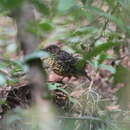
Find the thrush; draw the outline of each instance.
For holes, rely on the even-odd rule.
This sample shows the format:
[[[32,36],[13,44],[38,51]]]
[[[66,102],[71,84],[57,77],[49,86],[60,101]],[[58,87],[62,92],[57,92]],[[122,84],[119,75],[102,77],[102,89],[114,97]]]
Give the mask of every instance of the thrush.
[[[44,58],[44,62],[48,67],[52,69],[52,71],[61,76],[65,77],[69,77],[69,78],[73,76],[76,77],[81,76],[85,76],[90,80],[92,79],[88,76],[86,71],[85,70],[86,63],[81,62],[81,60],[79,58],[75,57],[71,54],[67,52],[64,50],[63,50],[59,47],[55,45],[51,45],[43,49],[45,51],[49,53],[51,55],[45,59]]]

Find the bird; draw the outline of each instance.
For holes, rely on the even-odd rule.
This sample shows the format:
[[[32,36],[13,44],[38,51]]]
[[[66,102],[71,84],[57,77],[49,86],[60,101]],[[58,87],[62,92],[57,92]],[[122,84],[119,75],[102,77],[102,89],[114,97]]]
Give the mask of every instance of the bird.
[[[73,76],[73,77],[84,76],[86,76],[91,82],[91,78],[88,76],[86,71],[85,70],[86,63],[82,62],[82,60],[76,57],[75,57],[71,54],[66,51],[61,49],[61,48],[56,45],[50,45],[46,47],[42,50],[45,51],[48,53],[49,53],[49,57],[48,57],[44,59],[43,60],[43,61],[49,69],[50,67],[52,71],[57,74],[64,77],[69,77],[69,78]]]

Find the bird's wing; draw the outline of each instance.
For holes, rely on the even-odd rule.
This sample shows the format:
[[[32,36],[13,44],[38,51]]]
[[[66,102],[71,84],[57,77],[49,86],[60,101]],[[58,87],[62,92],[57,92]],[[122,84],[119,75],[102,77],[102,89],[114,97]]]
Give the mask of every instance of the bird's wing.
[[[64,51],[60,51],[59,55],[57,56],[57,60],[58,59],[64,62],[65,63],[71,64],[75,64],[77,62],[77,58],[74,57],[70,54]]]

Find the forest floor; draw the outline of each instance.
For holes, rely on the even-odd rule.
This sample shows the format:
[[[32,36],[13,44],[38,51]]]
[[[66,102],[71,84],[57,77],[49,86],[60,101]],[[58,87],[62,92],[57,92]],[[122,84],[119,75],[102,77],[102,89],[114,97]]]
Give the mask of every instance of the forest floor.
[[[118,98],[118,93],[120,93],[124,93],[124,95],[122,94],[122,98],[126,94],[127,94],[129,89],[126,89],[122,92],[122,88],[124,88],[129,85],[129,80],[128,76],[124,72],[120,72],[115,75],[114,76],[113,72],[102,68],[97,71],[92,65],[88,64],[86,66],[86,71],[92,79],[91,81],[83,77],[77,79],[73,77],[70,79],[65,78],[62,80],[60,79],[64,78],[52,72],[48,72],[48,85],[52,87],[56,87],[55,89],[50,91],[52,97],[51,100],[57,107],[59,109],[63,112],[64,110],[64,116],[69,116],[71,112],[71,116],[78,115],[82,115],[103,117],[105,112],[117,111],[122,114],[115,115],[114,118],[117,119],[122,115],[127,113],[129,115],[130,104],[124,101],[128,98],[122,99],[123,101],[119,102]],[[0,25],[2,25],[0,34],[1,36],[7,34],[6,38],[7,46],[0,44],[0,58],[0,74],[5,75],[6,79],[8,79],[9,83],[7,83],[0,87],[0,115],[2,120],[5,113],[10,110],[17,107],[27,108],[31,103],[32,99],[31,94],[32,87],[30,86],[26,76],[27,74],[22,72],[19,68],[18,63],[15,64],[3,58],[7,57],[6,56],[5,52],[9,50],[10,52],[11,61],[14,61],[22,57],[23,57],[22,53],[18,55],[14,50],[13,46],[17,45],[16,34],[17,32],[15,23],[9,18],[4,19],[4,18],[0,18]],[[127,48],[123,46],[120,50],[120,60],[114,59],[109,59],[104,61],[104,65],[105,64],[114,68],[118,67],[122,67],[126,72],[130,67],[130,57],[127,53]],[[114,57],[115,55],[112,49],[107,52]],[[128,109],[124,112],[123,108],[124,105],[127,105]],[[120,62],[120,66],[116,66],[116,62]],[[5,82],[0,77],[0,83]],[[120,74],[122,76],[117,78]],[[10,30],[12,30],[10,34]],[[129,101],[129,96],[128,99]],[[3,23],[2,20],[3,19]]]

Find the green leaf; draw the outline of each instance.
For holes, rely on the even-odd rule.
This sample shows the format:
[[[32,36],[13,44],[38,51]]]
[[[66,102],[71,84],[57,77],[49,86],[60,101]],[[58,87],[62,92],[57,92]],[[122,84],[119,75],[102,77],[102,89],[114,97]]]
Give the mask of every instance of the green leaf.
[[[19,80],[17,79],[13,78],[7,81],[8,85],[12,86],[17,85],[15,84],[19,82]]]
[[[119,83],[123,83],[129,81],[130,70],[127,68],[119,64],[120,65],[116,66],[116,73],[114,75],[114,82],[115,84]]]
[[[29,53],[26,57],[25,55],[24,62],[26,62],[33,59],[38,58],[45,58],[49,57],[49,54],[47,52],[43,51],[38,51],[34,52],[30,54]]]
[[[66,94],[66,95],[70,95],[69,94],[66,90],[62,88],[58,88],[58,90],[60,90]]]
[[[79,37],[79,35],[93,33],[93,34],[99,31],[98,30],[98,29],[94,27],[89,26],[85,26],[85,27],[80,28],[73,32],[73,35],[78,35]]]
[[[39,31],[38,24],[40,24],[36,21],[28,21],[27,25],[26,26],[26,30],[27,32],[31,32],[32,34],[37,36],[38,34],[39,36]]]
[[[0,6],[4,8],[5,9],[12,9],[17,7],[21,5],[24,0],[0,0]]]
[[[69,99],[73,104],[77,104],[77,100],[70,96],[68,97]]]
[[[89,61],[87,62],[93,66],[93,67],[97,69],[99,65],[97,60],[92,60],[94,61]]]
[[[74,6],[75,4],[76,6],[76,4],[75,0],[59,0],[58,6],[58,10],[61,12],[67,11],[68,10]]]
[[[0,86],[2,86],[6,84],[6,77],[2,74],[0,74]]]
[[[117,1],[109,0],[105,0],[105,3],[106,1],[108,5],[113,8],[115,7],[115,4],[117,4]]]
[[[86,4],[86,1],[88,0],[82,0],[80,1],[84,4]]]
[[[119,83],[123,84],[122,83],[124,84],[124,87],[122,87],[118,90],[120,91],[117,91],[118,102],[120,106],[121,109],[124,110],[128,110],[129,103],[130,99],[130,83],[129,85],[130,81],[130,69],[127,69],[129,68],[123,66],[120,64],[117,66],[116,67],[117,72],[114,74],[114,83],[113,87],[117,87],[115,86]]]
[[[52,24],[49,20],[42,20],[39,24],[40,29],[42,29],[44,31],[50,31],[54,28]]]
[[[98,46],[94,47],[91,51],[86,54],[84,52],[85,58],[89,59],[100,54],[102,53],[100,52],[103,52],[104,50],[104,52],[108,50],[113,47],[118,46],[120,46],[122,44],[118,42],[107,42],[105,43],[104,43]]]
[[[81,59],[74,65],[76,66],[76,70],[80,73],[81,72],[82,74],[83,68],[84,68],[86,64],[86,60],[82,59]]]
[[[48,89],[50,90],[54,90],[58,89],[59,85],[60,86],[62,85],[59,83],[48,83]]]
[[[43,14],[46,16],[50,15],[50,11],[48,5],[44,4],[44,1],[40,0],[32,0],[32,2],[37,9]]]
[[[3,63],[5,62],[0,62],[0,68],[5,68],[9,65],[5,63]]]
[[[109,65],[105,64],[100,64],[100,66],[99,67],[109,71],[114,74],[115,72],[116,74],[116,69],[113,67]]]
[[[127,8],[129,9],[130,5],[130,0],[118,0],[119,3],[122,7]]]
[[[111,58],[112,58],[112,57],[105,53],[103,53],[99,56],[98,63],[100,64],[105,60]]]
[[[4,100],[0,100],[0,105],[4,104],[4,105],[8,103]]]
[[[68,95],[70,94],[64,89],[59,87],[63,84],[57,83],[48,83],[48,89],[51,90],[59,90],[63,92]]]

